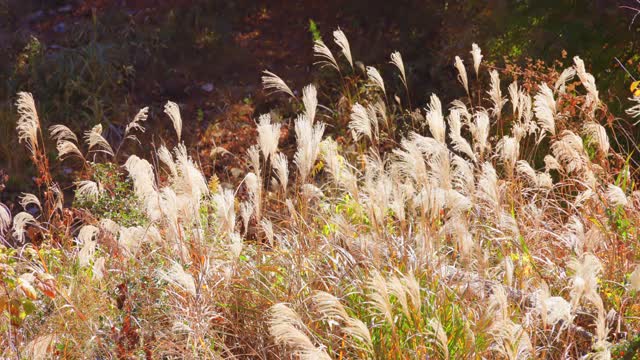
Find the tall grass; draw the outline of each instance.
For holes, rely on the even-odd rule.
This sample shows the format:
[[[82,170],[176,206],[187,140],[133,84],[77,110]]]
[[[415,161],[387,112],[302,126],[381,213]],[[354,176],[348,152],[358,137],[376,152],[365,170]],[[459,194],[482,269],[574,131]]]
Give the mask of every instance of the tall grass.
[[[481,49],[474,43],[471,51],[475,77],[468,77],[463,58],[455,57],[455,68],[466,96],[447,105],[434,94],[421,110],[403,106],[399,96],[410,93],[401,54],[392,53],[392,65],[382,71],[369,67],[360,74],[344,32],[336,30],[334,40],[344,59],[337,59],[321,40],[313,46],[324,71],[339,78],[340,88],[304,87],[301,101],[282,79],[265,71],[265,89],[289,95],[281,101],[294,102],[300,114],[282,124],[266,113],[257,120],[257,144],[246,153],[247,174],[238,185],[222,185],[216,176],[206,179],[180,139],[183,122],[177,103],[166,103],[167,125],[176,128],[176,143],[172,150],[162,145],[151,159],[130,155],[118,173],[105,177],[101,168],[116,161],[121,144],[109,144],[98,125],[86,133],[86,145],[62,126],[50,128],[62,161],[83,162],[74,208],[61,208],[53,181],[42,183],[47,206],[38,206],[33,196],[24,196],[25,211],[12,216],[0,207],[1,264],[0,321],[2,356],[32,358],[195,358],[315,359],[608,358],[633,342],[638,329],[638,233],[640,201],[627,155],[615,152],[600,121],[607,115],[594,81],[580,58],[553,84],[542,83],[532,94],[512,82],[505,97],[499,73],[482,63]],[[19,95],[19,132],[36,162],[41,142],[36,106],[28,94]],[[132,141],[145,129],[146,107],[129,123],[124,141]],[[281,128],[295,127],[295,147],[281,147]],[[336,104],[319,104],[318,97],[331,92],[341,100]],[[404,87],[393,90],[389,77],[396,71]],[[333,138],[345,123],[354,136]]]

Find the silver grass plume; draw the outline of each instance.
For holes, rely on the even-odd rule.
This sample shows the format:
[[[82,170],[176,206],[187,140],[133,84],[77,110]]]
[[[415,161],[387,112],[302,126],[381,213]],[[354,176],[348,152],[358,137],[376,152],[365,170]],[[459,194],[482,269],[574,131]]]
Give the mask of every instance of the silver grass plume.
[[[235,199],[233,190],[229,189],[225,189],[218,193],[213,196],[214,203],[216,204],[217,218],[220,223],[220,228],[223,233],[230,233],[234,231],[236,222],[235,203]]]
[[[507,100],[503,98],[500,86],[500,79],[499,74],[495,69],[490,72],[491,86],[488,92],[490,99],[494,106],[492,112],[497,119],[501,118],[502,109]]]
[[[70,130],[67,126],[59,124],[53,125],[49,127],[50,136],[55,142],[59,142],[63,140],[71,141],[77,143],[78,139],[74,132]]]
[[[599,105],[599,94],[595,82],[595,78],[591,74],[586,71],[585,66],[583,61],[578,55],[573,58],[576,72],[582,84],[588,92],[587,101],[585,102],[585,106],[595,112],[595,108]]]
[[[373,85],[375,87],[379,88],[383,93],[386,97],[386,90],[384,85],[384,81],[382,77],[376,68],[371,66],[367,66],[366,69],[367,75],[369,80]]]
[[[503,136],[503,138],[499,141],[497,145],[497,149],[499,152],[501,162],[504,164],[507,173],[512,174],[514,170],[516,162],[519,158],[520,146],[519,142],[513,137],[509,136]]]
[[[399,70],[400,74],[399,76],[405,87],[408,87],[407,82],[405,69],[402,57],[400,53],[401,52],[396,51],[391,54],[390,59],[391,59],[390,63],[392,64]]]
[[[27,225],[32,225],[37,226],[38,224],[37,220],[30,214],[26,212],[17,213],[13,219],[12,234],[15,239],[20,243],[24,243],[24,240],[26,228]]]
[[[11,224],[12,220],[11,212],[7,206],[2,203],[0,203],[0,236],[3,236],[9,228]]]
[[[508,87],[509,98],[510,98],[512,104],[513,114],[515,117],[518,113],[518,111],[520,104],[520,93],[517,82],[515,79]],[[517,119],[519,120],[521,116],[518,116]]]
[[[159,160],[169,168],[171,179],[174,179],[178,177],[178,173],[177,166],[170,151],[163,145],[161,145],[157,153]]]
[[[95,238],[99,231],[99,229],[92,225],[84,225],[80,230],[77,237],[78,238],[81,249],[78,253],[78,260],[81,267],[89,265],[95,252],[97,242]]]
[[[75,143],[67,140],[59,140],[56,145],[56,149],[58,152],[58,157],[61,161],[71,156],[75,156],[80,158],[84,160],[84,157],[81,152],[78,148]]]
[[[458,152],[463,153],[475,162],[476,158],[471,145],[467,141],[461,134],[461,130],[462,126],[460,112],[456,109],[452,109],[450,112],[448,119],[449,119],[449,133],[451,140],[452,145],[454,150]]]
[[[640,291],[640,265],[636,265],[635,270],[630,274],[629,279],[629,286],[631,290],[636,291]]]
[[[629,98],[629,100],[634,101],[636,104],[629,108],[625,110],[625,113],[633,118],[636,118],[640,116],[640,98],[634,97],[633,98]],[[633,124],[634,126],[640,123],[640,119],[639,121],[637,121]]]
[[[16,102],[17,109],[19,116],[16,128],[18,132],[18,138],[20,143],[24,142],[30,152],[34,155],[38,146],[38,132],[40,128],[40,123],[32,93],[23,92],[19,92],[17,101]]]
[[[360,137],[364,135],[372,141],[372,136],[371,121],[368,114],[367,109],[363,106],[356,102],[352,108],[350,116],[350,120],[348,126],[352,133],[352,135],[355,141],[358,141]]]
[[[606,191],[606,198],[609,203],[614,206],[620,206],[624,207],[628,204],[628,200],[623,190],[619,187],[615,185],[609,184]]]
[[[490,122],[489,115],[484,111],[479,111],[474,114],[475,122],[470,124],[470,129],[473,139],[473,143],[475,152],[482,158],[485,152],[490,149],[490,144],[488,140],[490,129]]]
[[[338,28],[337,30],[333,32],[334,39],[335,43],[339,46],[343,54],[353,69],[353,62],[350,47],[348,40],[346,36],[342,30]]]
[[[472,49],[470,52],[472,55],[474,66],[474,70],[475,68],[476,75],[479,75],[479,67],[483,57],[480,47],[475,43],[472,44]]]
[[[112,148],[105,138],[102,135],[102,124],[97,124],[90,130],[85,133],[85,140],[88,145],[88,151],[90,152],[92,151],[103,152],[111,156],[115,156]]]
[[[455,59],[454,65],[458,72],[458,80],[463,86],[468,95],[469,92],[468,81],[468,79],[466,69],[463,63],[463,62],[459,56],[456,56]]]
[[[295,127],[297,146],[297,150],[294,156],[294,162],[298,168],[298,171],[302,182],[305,182],[313,167],[319,153],[319,144],[324,133],[325,127],[325,123],[316,123],[315,125],[303,115],[300,115],[295,122]]]
[[[263,155],[267,160],[271,157],[276,154],[278,146],[280,135],[281,124],[272,124],[270,114],[264,114],[259,117],[259,122],[257,127],[258,137],[258,143]]]
[[[178,138],[178,142],[182,141],[181,140],[182,126],[182,120],[179,107],[175,102],[169,101],[164,105],[164,111],[170,118],[172,122]]]
[[[556,108],[556,104],[552,90],[548,87],[546,83],[542,83],[537,94],[534,96],[534,109],[540,128],[541,128],[553,136],[556,134],[555,120],[557,111]]]
[[[313,64],[318,64],[322,67],[329,66],[335,69],[339,72],[340,70],[336,60],[331,51],[322,40],[315,40],[313,48],[314,56],[319,57],[321,60]]]
[[[589,143],[592,143],[597,145],[599,151],[606,156],[608,154],[610,147],[609,139],[606,132],[605,128],[601,125],[592,121],[588,121],[590,122],[585,123],[583,130],[584,134],[587,135]]]
[[[19,198],[19,202],[22,207],[26,211],[28,206],[30,205],[34,205],[40,209],[43,209],[39,200],[34,194],[28,193],[22,193],[20,197]]]
[[[102,189],[99,183],[89,180],[84,180],[74,183],[77,187],[76,192],[78,197],[85,199],[93,201],[97,201],[99,197],[102,192]]]
[[[428,324],[429,324],[428,331],[429,335],[436,346],[440,352],[443,359],[447,360],[450,358],[448,346],[448,339],[447,334],[442,324],[438,318],[430,318]]]
[[[186,272],[180,264],[176,262],[173,262],[170,268],[165,271],[159,269],[157,273],[159,278],[177,287],[191,295],[196,297],[196,286],[195,281],[192,275]]]
[[[140,109],[132,121],[125,127],[124,138],[136,141],[138,141],[138,139],[135,135],[131,135],[130,132],[135,130],[143,133],[145,132],[145,127],[141,124],[146,121],[148,117],[148,107],[143,107],[145,108]]]
[[[274,93],[282,92],[294,98],[295,97],[292,91],[284,81],[279,77],[275,74],[267,70],[264,70],[262,78],[263,88],[266,90],[270,90],[272,95]]]
[[[438,97],[433,93],[430,98],[430,103],[426,109],[426,118],[429,129],[434,139],[443,144],[445,143],[446,128],[444,118],[442,111],[442,106],[440,101]]]
[[[289,172],[288,167],[288,160],[286,156],[282,153],[277,153],[272,160],[273,167],[274,169],[279,183],[282,188],[282,192],[286,194],[288,183]]]
[[[317,95],[317,89],[313,84],[309,84],[303,88],[303,96],[302,98],[305,109],[305,113],[308,119],[313,123],[315,120],[316,112],[318,104]]]
[[[290,347],[295,355],[302,360],[330,360],[331,358],[323,348],[317,348],[306,333],[308,331],[298,314],[285,304],[281,303],[277,303],[269,309],[269,331],[274,338],[276,343]]]
[[[554,85],[554,91],[560,94],[564,94],[566,91],[566,83],[567,83],[573,80],[573,79],[576,74],[576,70],[574,67],[570,67],[563,70],[563,71],[560,75],[556,81]]]

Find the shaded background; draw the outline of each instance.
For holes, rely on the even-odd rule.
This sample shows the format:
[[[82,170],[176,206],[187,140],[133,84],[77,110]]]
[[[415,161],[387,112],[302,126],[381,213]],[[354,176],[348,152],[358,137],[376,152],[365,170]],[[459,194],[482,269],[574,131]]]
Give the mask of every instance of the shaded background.
[[[331,32],[339,26],[348,35],[355,59],[390,73],[389,54],[396,49],[402,53],[407,69],[413,104],[421,104],[434,91],[446,102],[461,94],[452,64],[454,55],[460,55],[470,64],[469,50],[472,42],[480,44],[486,59],[501,67],[510,64],[533,67],[531,59],[542,59],[545,67],[570,66],[573,55],[580,55],[596,78],[602,98],[614,114],[621,116],[627,105],[629,78],[615,63],[614,56],[622,59],[633,74],[640,74],[638,47],[638,27],[632,23],[636,1],[571,1],[567,0],[495,1],[433,1],[429,0],[367,1],[258,1],[151,0],[109,1],[0,0],[0,130],[4,135],[0,141],[0,181],[6,188],[0,195],[4,201],[31,187],[31,165],[15,134],[15,93],[21,90],[34,93],[44,129],[55,123],[66,124],[78,133],[102,122],[108,136],[117,137],[122,127],[142,106],[150,106],[151,141],[163,142],[163,129],[170,130],[168,119],[162,114],[162,105],[168,100],[178,101],[182,110],[187,141],[204,158],[215,145],[233,152],[241,152],[254,142],[253,119],[274,105],[261,91],[260,72],[267,68],[285,79],[294,90],[312,81],[312,46],[314,37],[322,37],[328,44],[332,42]],[[49,144],[54,172],[61,174],[72,171],[55,162],[54,146]],[[217,170],[206,161],[201,161],[206,172]]]

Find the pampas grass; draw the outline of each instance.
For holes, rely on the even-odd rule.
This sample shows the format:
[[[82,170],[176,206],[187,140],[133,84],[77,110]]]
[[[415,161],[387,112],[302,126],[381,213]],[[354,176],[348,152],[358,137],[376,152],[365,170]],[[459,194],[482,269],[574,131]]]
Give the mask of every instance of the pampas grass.
[[[13,219],[7,206],[0,206],[0,235],[5,246],[0,244],[0,270],[7,281],[0,288],[0,312],[14,305],[0,323],[0,356],[11,358],[33,354],[33,349],[55,356],[43,337],[55,333],[56,352],[71,358],[120,357],[188,358],[325,359],[476,358],[564,358],[605,357],[626,342],[639,314],[632,304],[639,288],[638,249],[632,245],[640,214],[634,164],[617,151],[592,108],[607,111],[597,100],[597,88],[579,60],[552,85],[543,84],[531,94],[527,83],[512,82],[503,98],[498,70],[485,71],[480,50],[474,43],[472,53],[478,95],[443,104],[435,93],[429,97],[423,113],[387,100],[396,90],[373,69],[342,74],[330,50],[319,41],[314,44],[315,55],[338,71],[339,82],[325,81],[303,87],[301,101],[286,109],[282,126],[267,114],[257,118],[254,144],[239,155],[235,166],[206,179],[196,152],[181,141],[182,121],[176,104],[165,106],[178,137],[177,145],[132,155],[121,165],[116,157],[95,157],[117,173],[103,176],[99,165],[85,162],[76,179],[76,208],[63,208],[62,188],[46,181],[38,192],[45,194],[41,214],[18,213]],[[39,125],[32,97],[22,94],[22,119],[17,131],[30,152],[37,148]],[[83,157],[73,132],[60,124],[49,128],[61,157]],[[87,132],[90,153],[109,151],[99,125]],[[125,127],[125,139],[133,139],[142,132],[149,109],[144,109]],[[266,89],[294,95],[283,80],[266,72]],[[349,43],[339,29],[334,36],[344,58],[353,67]],[[405,63],[396,51],[390,58],[406,88]],[[39,198],[29,194],[20,199],[23,206],[36,211]],[[295,144],[279,136],[286,123],[295,130]],[[514,112],[501,113],[508,98]],[[464,63],[457,57],[458,73],[463,76]],[[318,106],[318,93],[328,104]],[[28,315],[23,303],[36,309]],[[289,156],[297,169],[289,169]]]

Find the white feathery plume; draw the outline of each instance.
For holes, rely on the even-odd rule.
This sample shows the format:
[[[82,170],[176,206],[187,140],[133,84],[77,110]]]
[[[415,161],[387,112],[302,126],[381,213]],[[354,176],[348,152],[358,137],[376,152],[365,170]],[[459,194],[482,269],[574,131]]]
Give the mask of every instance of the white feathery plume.
[[[367,66],[366,69],[367,75],[369,80],[373,85],[374,87],[378,87],[385,95],[386,97],[386,90],[384,84],[383,78],[382,77],[376,68],[371,66]]]
[[[584,168],[588,160],[585,153],[582,138],[567,129],[561,133],[561,139],[556,141],[551,145],[551,149],[554,156],[558,163],[562,164],[565,170],[570,173],[578,171]]]
[[[554,90],[556,93],[563,94],[566,92],[566,83],[571,81],[574,77],[576,74],[576,70],[574,67],[570,67],[563,70],[563,71],[560,75],[556,81],[554,86]]]
[[[166,271],[158,270],[158,274],[159,278],[179,288],[193,296],[197,294],[195,281],[192,275],[186,272],[180,264],[176,262],[173,262],[170,268]]]
[[[18,132],[18,138],[20,143],[25,142],[29,151],[34,155],[38,146],[38,132],[40,128],[40,123],[32,93],[23,92],[19,92],[17,101],[16,102],[17,109],[19,116],[16,128]]]
[[[220,193],[218,193],[213,196],[213,200],[216,205],[217,216],[220,226],[222,232],[230,233],[234,231],[235,227],[236,220],[235,207],[235,199],[233,190],[229,189],[225,189]]]
[[[488,140],[490,129],[490,121],[489,116],[486,111],[481,110],[474,114],[475,122],[470,124],[470,130],[473,138],[474,146],[474,150],[482,157],[486,150],[490,149],[490,144]]]
[[[628,204],[628,200],[623,190],[619,187],[610,183],[607,188],[606,195],[607,200],[611,205],[616,206],[625,206]]]
[[[139,131],[143,133],[145,132],[145,127],[140,124],[147,120],[148,116],[148,107],[143,107],[145,108],[140,109],[134,118],[125,128],[124,135],[125,139],[130,139],[138,142],[137,136],[128,134],[133,130]]]
[[[274,157],[272,161],[274,170],[275,170],[276,176],[281,187],[282,187],[283,193],[286,193],[288,182],[289,173],[288,166],[288,160],[286,156],[282,153],[277,153]]]
[[[7,206],[2,203],[0,203],[0,235],[4,235],[9,227],[10,227],[12,219],[11,212]]]
[[[447,334],[442,324],[438,318],[431,318],[428,323],[429,325],[428,332],[431,338],[432,338],[441,354],[442,359],[448,360],[450,358],[448,346],[448,339]]]
[[[301,188],[302,192],[302,196],[305,200],[309,201],[314,199],[318,199],[324,197],[324,195],[321,189],[316,186],[312,184],[304,184]]]
[[[244,182],[246,186],[252,202],[257,221],[259,222],[261,219],[261,208],[262,190],[261,181],[256,174],[249,172],[245,177]]]
[[[331,51],[322,40],[315,40],[313,48],[314,56],[319,57],[321,60],[313,64],[320,64],[321,67],[328,66],[335,68],[338,71],[340,71],[336,60]]]
[[[70,130],[67,126],[59,124],[55,125],[49,126],[50,135],[53,140],[57,142],[64,140],[72,141],[77,143],[78,139],[74,132]]]
[[[547,172],[553,170],[559,170],[562,168],[560,164],[556,158],[550,155],[545,155],[544,160],[545,165],[545,169]]]
[[[472,115],[468,110],[467,106],[463,102],[458,99],[451,101],[451,106],[450,111],[458,111],[464,124],[469,124],[472,118]]]
[[[294,355],[302,360],[330,360],[331,358],[323,348],[316,348],[306,332],[308,331],[298,314],[289,307],[283,303],[278,303],[269,308],[269,331],[278,344],[286,345],[293,349]]]
[[[187,194],[192,207],[193,215],[197,214],[202,196],[208,194],[209,190],[206,179],[194,162],[193,159],[188,156],[186,146],[181,143],[175,149],[176,165],[180,176],[174,179],[175,186],[174,187],[179,194]]]
[[[532,121],[534,116],[532,99],[530,95],[524,91],[520,91],[518,110],[519,109],[520,111],[518,115],[518,120],[522,122],[529,135],[534,134],[538,130],[538,126],[536,122]]]
[[[105,138],[102,135],[102,124],[97,124],[90,130],[85,133],[85,140],[88,145],[88,152],[95,151],[103,152],[111,156],[115,156],[112,148]],[[94,151],[94,147],[96,148]]]
[[[353,62],[349,44],[348,40],[346,36],[342,30],[338,28],[337,30],[333,32],[334,39],[335,43],[339,46],[342,52],[342,53],[348,61],[352,68],[353,68]]]
[[[248,232],[248,227],[252,216],[254,212],[254,208],[253,203],[252,201],[243,201],[240,205],[239,207],[240,217],[242,219],[242,223],[245,234]]]
[[[517,113],[518,114],[518,110],[520,105],[520,92],[518,86],[517,81],[514,80],[508,87],[509,98],[510,98],[512,105],[513,113],[514,117]],[[519,120],[521,116],[522,115],[518,115],[517,119]]]
[[[485,202],[490,210],[497,212],[500,206],[500,200],[497,175],[495,170],[491,163],[486,162],[482,164],[482,171],[477,184],[477,197]]]
[[[102,192],[102,189],[99,183],[89,180],[83,180],[75,183],[77,187],[76,192],[77,196],[88,200],[97,201],[99,197]]]
[[[260,174],[261,174],[260,155],[259,157],[260,151],[258,147],[259,146],[254,145],[247,149],[247,155],[249,158],[249,163],[253,169],[255,173]]]
[[[390,296],[387,283],[379,272],[375,271],[368,282],[368,288],[370,292],[369,296],[370,300],[370,306],[378,312],[382,314],[388,324],[393,326],[394,322],[393,311],[393,307],[390,301]]]
[[[595,82],[595,78],[591,74],[586,71],[585,66],[583,60],[578,56],[573,57],[575,68],[577,74],[581,82],[587,91],[588,95],[585,105],[588,108],[592,108],[593,111],[599,104],[599,94]]]
[[[625,110],[626,114],[632,117],[633,118],[637,118],[640,114],[640,97],[634,97],[628,99],[637,103],[633,106]],[[632,125],[636,125],[640,123],[640,120],[636,122]]]
[[[299,174],[303,183],[305,182],[313,167],[319,153],[319,144],[325,131],[325,124],[320,122],[313,125],[303,114],[295,120],[295,127],[297,146],[297,150],[294,156],[294,162],[298,168]]]
[[[168,100],[164,107],[164,111],[170,118],[172,122],[178,138],[179,143],[181,139],[182,127],[182,120],[179,107],[177,103]]]
[[[348,126],[352,133],[352,135],[355,141],[358,141],[363,134],[371,140],[372,138],[372,133],[371,124],[372,120],[370,120],[367,110],[365,107],[356,102],[352,108],[350,119]]]
[[[407,86],[407,82],[405,69],[402,57],[400,53],[401,52],[396,51],[391,54],[391,59],[390,63],[392,63],[400,72],[400,78],[406,88]]]
[[[600,261],[594,254],[586,253],[582,258],[582,260],[578,260],[577,258],[571,259],[568,264],[568,268],[572,270],[574,274],[571,280],[571,288],[570,295],[572,308],[576,308],[580,301],[583,297],[590,301],[595,305],[600,304],[601,300],[597,290],[598,284],[597,278],[603,269]]]
[[[274,246],[274,231],[272,222],[267,219],[263,219],[260,221],[260,225],[270,246]]]
[[[426,110],[426,119],[431,133],[434,139],[443,144],[445,143],[446,128],[444,118],[442,111],[442,106],[440,101],[438,97],[433,93],[430,98],[430,103],[425,110]]]
[[[152,195],[156,193],[157,189],[152,165],[144,159],[141,159],[135,155],[131,155],[126,162],[124,166],[133,182],[135,194],[144,201]]]
[[[492,102],[494,106],[492,112],[494,116],[498,119],[500,119],[503,106],[508,101],[504,98],[503,98],[500,86],[500,80],[499,73],[495,70],[490,71],[490,77],[491,81],[490,83],[491,87],[488,93]]]
[[[34,205],[38,207],[39,209],[43,209],[39,200],[34,194],[28,193],[22,193],[22,194],[19,198],[19,202],[22,207],[26,211],[28,206],[30,205]]]
[[[271,94],[282,92],[290,96],[295,99],[295,97],[292,91],[284,81],[279,77],[275,74],[267,70],[264,70],[262,78],[263,88],[266,90],[271,90]]]
[[[452,175],[452,184],[454,188],[463,194],[470,195],[474,191],[475,185],[475,180],[473,168],[472,164],[471,164],[460,156],[454,155],[452,161],[453,168]]]
[[[553,326],[554,325],[562,321],[563,323],[568,324],[572,322],[573,316],[571,313],[571,304],[561,297],[557,296],[548,297],[543,300],[544,308],[546,312],[545,323]]]
[[[588,136],[589,143],[595,143],[598,147],[598,149],[602,154],[607,155],[610,148],[609,138],[608,137],[605,128],[601,125],[592,121],[588,121],[584,126],[583,130],[584,134]]]
[[[92,275],[93,279],[100,281],[104,276],[105,270],[105,260],[107,260],[103,257],[98,257],[100,258],[95,259],[92,269]]]
[[[313,124],[315,120],[316,110],[318,105],[317,94],[317,89],[313,84],[309,84],[303,88],[303,94],[302,98],[305,109],[305,113],[308,118]]]
[[[631,290],[636,291],[640,291],[640,265],[636,265],[635,270],[630,274],[629,279],[629,285]]]
[[[23,352],[25,357],[34,360],[44,360],[49,359],[53,352],[52,349],[52,345],[56,340],[57,336],[54,334],[48,334],[42,335],[36,337],[25,345]]]
[[[448,117],[449,121],[450,136],[451,140],[454,150],[464,154],[471,158],[475,163],[476,159],[470,144],[467,141],[461,134],[461,126],[462,128],[460,112],[456,109],[452,109]]]
[[[258,142],[263,155],[267,160],[277,152],[280,135],[281,124],[272,124],[270,114],[264,114],[259,117],[259,123],[257,127],[258,137]]]
[[[474,66],[475,71],[477,76],[479,73],[479,67],[483,57],[480,47],[475,43],[472,44],[472,49],[470,52],[472,55]]]
[[[81,228],[77,237],[81,249],[78,253],[79,264],[81,267],[89,265],[90,262],[95,252],[97,241],[93,239],[98,234],[99,230],[98,228],[92,225],[86,225]]]
[[[169,168],[170,174],[172,179],[178,178],[178,173],[177,166],[169,150],[163,145],[161,145],[157,153],[158,155],[158,159]]]
[[[76,156],[84,160],[84,157],[78,148],[75,143],[67,140],[59,140],[56,145],[56,149],[58,152],[58,158],[62,160],[70,156]]]
[[[469,92],[468,83],[468,81],[466,69],[463,63],[463,62],[459,56],[455,57],[454,67],[457,69],[458,73],[458,79],[463,86],[468,95]]]
[[[497,148],[500,154],[500,159],[508,173],[510,174],[514,171],[515,164],[519,157],[520,145],[518,141],[513,137],[508,136],[504,136],[497,144]]]
[[[13,219],[12,236],[20,243],[24,243],[25,229],[27,225],[37,225],[38,223],[34,217],[30,214],[26,212],[17,213]]]
[[[552,91],[545,82],[540,85],[539,91],[534,98],[534,110],[540,127],[552,135],[556,134],[555,122],[556,112],[557,114],[556,105]]]

